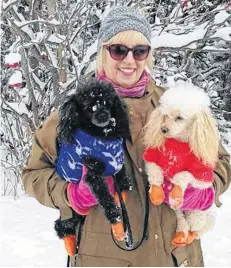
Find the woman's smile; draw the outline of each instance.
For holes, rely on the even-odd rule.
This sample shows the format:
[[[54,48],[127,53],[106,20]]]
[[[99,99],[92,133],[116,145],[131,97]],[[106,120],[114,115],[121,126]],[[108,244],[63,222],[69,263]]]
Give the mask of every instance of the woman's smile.
[[[134,68],[118,68],[118,69],[122,75],[123,75],[127,77],[128,77],[132,76],[135,72],[136,69]]]

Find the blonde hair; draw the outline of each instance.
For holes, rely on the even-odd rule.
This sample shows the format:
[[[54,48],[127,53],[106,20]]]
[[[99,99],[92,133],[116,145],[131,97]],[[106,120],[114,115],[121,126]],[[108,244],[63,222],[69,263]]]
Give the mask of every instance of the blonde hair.
[[[106,51],[104,48],[105,45],[131,43],[132,46],[139,45],[150,45],[150,44],[146,38],[142,33],[135,31],[129,30],[131,31],[125,31],[121,32],[114,36],[110,39],[107,42],[103,43],[97,56],[96,63],[96,68],[97,72],[100,72],[104,70],[103,66],[105,62],[106,55]],[[151,53],[151,49],[146,60],[146,67],[150,73],[152,72],[153,68],[152,51]]]

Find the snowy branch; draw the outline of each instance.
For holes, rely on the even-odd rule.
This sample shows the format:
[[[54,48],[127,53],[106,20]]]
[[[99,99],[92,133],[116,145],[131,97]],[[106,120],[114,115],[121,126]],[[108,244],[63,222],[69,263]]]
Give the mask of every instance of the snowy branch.
[[[159,1],[147,0],[136,0],[61,1],[57,0],[43,1],[34,0],[22,2],[18,0],[2,0],[1,38],[2,66],[1,70],[2,80],[1,102],[3,118],[3,140],[6,145],[7,157],[2,164],[6,167],[8,162],[14,173],[19,175],[19,168],[24,164],[31,145],[31,136],[38,125],[54,110],[59,106],[60,102],[70,91],[75,90],[81,75],[87,75],[95,69],[95,62],[97,51],[97,39],[100,23],[113,5],[126,5],[135,7],[142,10],[151,24],[152,30],[152,43],[154,50],[155,65],[153,75],[158,85],[162,86],[179,79],[190,80],[211,94],[213,107],[220,121],[225,122],[224,117],[231,121],[230,109],[231,103],[231,35],[231,21],[230,6],[222,1],[217,0],[195,1],[189,0],[190,6],[182,5],[181,1],[171,0]],[[10,54],[14,58],[15,53],[20,54],[21,58],[15,62],[10,63],[5,60]],[[15,187],[14,183],[3,186],[6,192],[15,192]],[[12,83],[12,77],[16,73],[19,80]],[[227,126],[221,125],[222,131]],[[12,180],[9,175],[6,180]],[[26,133],[26,138],[22,135]]]

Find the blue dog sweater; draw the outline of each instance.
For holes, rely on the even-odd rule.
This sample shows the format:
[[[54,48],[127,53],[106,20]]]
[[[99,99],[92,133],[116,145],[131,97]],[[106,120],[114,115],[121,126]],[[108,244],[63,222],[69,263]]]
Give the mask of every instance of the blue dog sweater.
[[[82,170],[84,163],[84,157],[89,156],[95,158],[104,163],[105,169],[104,176],[110,176],[119,172],[122,168],[124,161],[123,139],[107,140],[94,137],[85,132],[81,130],[78,130],[73,134],[74,140],[72,143],[65,143],[61,144],[59,149],[58,156],[56,164],[56,170],[59,175],[64,179],[69,182],[73,183],[77,183],[81,180],[82,176]]]

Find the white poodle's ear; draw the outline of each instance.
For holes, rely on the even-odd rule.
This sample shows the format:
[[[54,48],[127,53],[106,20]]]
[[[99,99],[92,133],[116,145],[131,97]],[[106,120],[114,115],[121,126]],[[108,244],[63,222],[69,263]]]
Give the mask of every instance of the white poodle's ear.
[[[144,128],[144,143],[146,147],[160,147],[162,144],[164,140],[164,137],[161,131],[161,127],[163,122],[163,116],[161,112],[161,108],[159,107],[158,107],[151,113],[150,118],[148,122]]]
[[[210,113],[206,112],[201,112],[197,114],[196,113],[194,122],[193,123],[189,139],[189,142],[193,152],[194,152],[196,156],[202,159],[204,163],[206,163],[210,165],[215,166],[218,157],[219,141],[219,136],[215,120]]]

